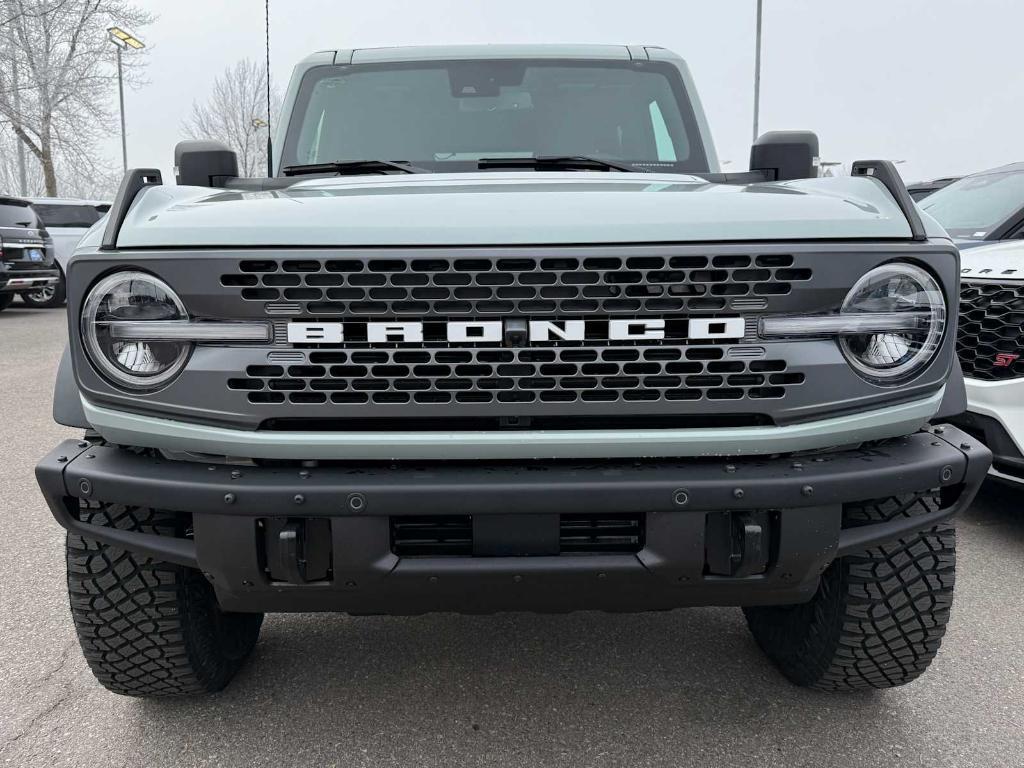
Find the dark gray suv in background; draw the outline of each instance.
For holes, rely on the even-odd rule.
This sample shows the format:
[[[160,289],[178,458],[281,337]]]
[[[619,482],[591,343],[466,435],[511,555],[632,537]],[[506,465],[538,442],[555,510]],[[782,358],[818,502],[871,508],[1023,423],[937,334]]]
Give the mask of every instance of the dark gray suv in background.
[[[18,294],[27,294],[58,283],[60,279],[60,272],[55,263],[53,243],[36,213],[27,201],[16,198],[0,197],[0,310],[7,309]]]

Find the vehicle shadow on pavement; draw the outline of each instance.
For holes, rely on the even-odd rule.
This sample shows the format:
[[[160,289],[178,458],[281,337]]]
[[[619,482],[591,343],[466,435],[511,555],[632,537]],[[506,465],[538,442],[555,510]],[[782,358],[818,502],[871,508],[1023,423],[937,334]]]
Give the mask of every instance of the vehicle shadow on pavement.
[[[735,750],[743,741],[773,739],[801,744],[807,728],[836,728],[835,737],[857,747],[851,720],[870,728],[886,710],[885,698],[872,694],[836,697],[792,687],[764,659],[750,637],[739,609],[692,609],[656,614],[620,615],[581,613],[562,616],[507,614],[485,617],[442,615],[402,618],[349,618],[330,615],[270,616],[255,656],[227,692],[204,700],[142,702],[142,741],[187,738],[200,753],[228,741],[257,762],[263,748],[279,754],[315,754],[318,761],[355,755],[419,766],[423,754],[470,755],[479,750],[531,756],[532,764],[559,764],[558,755],[616,755],[637,765],[647,753],[652,761],[687,750],[695,759],[705,749]]]
[[[1024,547],[1024,490],[1009,484],[997,481],[989,480],[983,486],[970,510],[961,520],[961,524],[974,525],[984,527],[996,526],[1000,528],[1000,535]]]

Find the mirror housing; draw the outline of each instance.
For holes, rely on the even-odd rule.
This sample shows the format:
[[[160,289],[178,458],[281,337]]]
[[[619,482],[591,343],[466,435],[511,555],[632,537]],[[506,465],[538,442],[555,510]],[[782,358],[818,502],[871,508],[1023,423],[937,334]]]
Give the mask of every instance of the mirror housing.
[[[750,157],[750,171],[764,171],[768,177],[776,181],[810,178],[817,178],[819,169],[819,143],[817,135],[809,131],[772,131],[761,135],[752,145]]]
[[[220,142],[208,140],[186,140],[178,143],[175,148],[174,159],[176,181],[177,185],[185,185],[220,188],[225,186],[227,179],[238,178],[238,163],[236,153]]]

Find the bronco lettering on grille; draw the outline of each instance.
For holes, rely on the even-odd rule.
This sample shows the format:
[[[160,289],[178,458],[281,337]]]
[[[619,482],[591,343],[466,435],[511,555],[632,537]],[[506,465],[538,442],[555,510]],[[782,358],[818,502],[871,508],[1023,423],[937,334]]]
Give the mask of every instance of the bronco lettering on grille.
[[[294,344],[337,344],[354,340],[372,343],[423,343],[426,339],[454,343],[499,343],[523,339],[522,333],[510,334],[511,323],[499,320],[486,321],[412,322],[325,322],[321,323],[289,322],[287,331],[288,342]],[[619,318],[606,320],[529,321],[526,336],[529,342],[578,341],[593,339],[617,341],[647,341],[667,339],[714,340],[742,339],[745,334],[745,320],[741,317],[695,318],[686,321],[667,321],[663,319]]]

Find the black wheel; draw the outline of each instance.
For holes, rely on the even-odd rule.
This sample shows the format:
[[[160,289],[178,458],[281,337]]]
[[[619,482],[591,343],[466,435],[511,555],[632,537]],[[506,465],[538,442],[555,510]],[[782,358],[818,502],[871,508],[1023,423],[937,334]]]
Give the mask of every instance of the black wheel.
[[[214,692],[225,688],[256,644],[263,618],[262,614],[234,614],[221,611],[210,585],[199,571],[142,557],[74,534],[67,535],[68,585],[73,619],[84,655],[95,677],[109,690],[119,694],[146,697],[173,696]],[[184,526],[180,516],[158,510],[83,502],[80,517],[88,523],[164,535],[180,535]]]
[[[760,647],[787,678],[798,685],[830,691],[894,688],[917,679],[928,667],[939,649],[950,615],[955,576],[955,532],[953,526],[944,524],[834,561],[823,575],[817,592],[810,602],[801,605],[744,608],[749,627]],[[937,496],[926,494],[890,498],[844,507],[844,525],[849,527],[928,513],[938,508]]]
[[[16,294],[10,293],[0,293],[0,311],[7,309],[13,302]]]
[[[55,308],[63,306],[66,300],[66,286],[64,277],[62,273],[59,282],[53,285],[41,287],[34,291],[21,294],[22,301],[30,307],[39,308]]]

